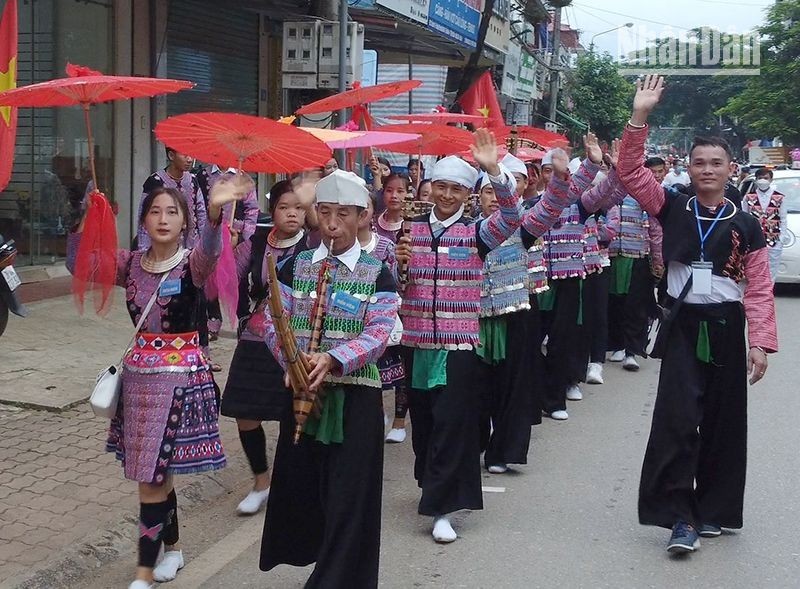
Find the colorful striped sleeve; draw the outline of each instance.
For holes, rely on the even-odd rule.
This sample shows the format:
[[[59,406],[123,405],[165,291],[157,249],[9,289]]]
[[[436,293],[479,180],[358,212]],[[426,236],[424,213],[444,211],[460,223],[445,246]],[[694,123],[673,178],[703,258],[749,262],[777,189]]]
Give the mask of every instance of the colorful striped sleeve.
[[[648,133],[649,127],[637,128],[627,126],[624,130],[617,167],[617,172],[628,193],[635,198],[642,208],[653,217],[660,215],[666,200],[665,190],[648,169],[644,167],[644,146]]]
[[[500,208],[487,219],[479,223],[477,238],[490,250],[496,248],[512,235],[520,227],[521,219],[518,205],[519,200],[510,187],[506,177],[505,182],[497,182],[490,176],[491,183]]]
[[[747,254],[745,258],[745,273],[746,283],[743,303],[747,322],[749,345],[762,347],[768,353],[778,352],[778,341],[773,289],[769,267],[768,248],[762,247]]]
[[[569,190],[570,186],[568,182],[553,175],[544,193],[534,206],[524,213],[522,220],[522,227],[532,236],[537,238],[545,234],[558,219],[563,209],[575,201],[570,199],[580,194]]]

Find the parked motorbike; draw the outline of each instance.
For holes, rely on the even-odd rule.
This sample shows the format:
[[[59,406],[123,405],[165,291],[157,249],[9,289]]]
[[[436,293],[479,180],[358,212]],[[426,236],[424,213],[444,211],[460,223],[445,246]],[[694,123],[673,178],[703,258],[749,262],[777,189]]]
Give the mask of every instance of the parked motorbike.
[[[17,254],[14,240],[5,240],[0,234],[0,337],[4,332],[8,324],[9,310],[20,317],[24,317],[28,315],[28,309],[20,302],[15,293],[21,282],[16,272],[13,267],[13,263]]]

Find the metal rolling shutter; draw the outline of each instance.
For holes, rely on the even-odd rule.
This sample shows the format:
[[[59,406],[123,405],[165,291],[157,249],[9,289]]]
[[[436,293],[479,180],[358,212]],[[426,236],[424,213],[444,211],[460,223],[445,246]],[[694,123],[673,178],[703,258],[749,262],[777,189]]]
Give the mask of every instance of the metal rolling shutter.
[[[171,78],[195,81],[195,88],[167,97],[167,115],[203,111],[225,111],[256,115],[258,110],[259,17],[256,13],[243,10],[223,9],[220,1],[198,0],[170,0],[167,23],[167,75]]]

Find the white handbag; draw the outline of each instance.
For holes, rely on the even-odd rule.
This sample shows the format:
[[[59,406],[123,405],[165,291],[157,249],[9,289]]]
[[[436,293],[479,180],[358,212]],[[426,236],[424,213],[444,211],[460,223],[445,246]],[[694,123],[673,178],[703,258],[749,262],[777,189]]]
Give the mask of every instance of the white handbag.
[[[161,286],[170,272],[165,272],[143,312],[137,324],[133,335],[119,363],[108,367],[98,374],[95,385],[89,400],[91,408],[95,416],[110,419],[115,417],[122,384],[121,375],[122,361],[132,347],[136,337],[150,312],[157,298]]]

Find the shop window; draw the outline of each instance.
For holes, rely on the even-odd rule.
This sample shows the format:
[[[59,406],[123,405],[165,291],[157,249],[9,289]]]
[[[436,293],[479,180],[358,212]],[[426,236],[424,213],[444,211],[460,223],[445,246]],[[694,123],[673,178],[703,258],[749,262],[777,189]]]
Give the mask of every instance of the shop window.
[[[82,205],[90,180],[88,145],[81,108],[62,107],[57,109],[19,109],[14,165],[10,184],[0,195],[0,234],[15,240],[20,253],[16,265],[55,263],[64,258],[66,251],[66,234],[82,213]],[[113,73],[113,57],[111,39],[112,9],[110,0],[89,3],[79,0],[38,0],[19,4],[18,86],[65,76],[66,62],[84,65],[104,72]],[[93,107],[91,114],[95,140],[96,168],[101,189],[114,198],[112,107],[106,104]]]

